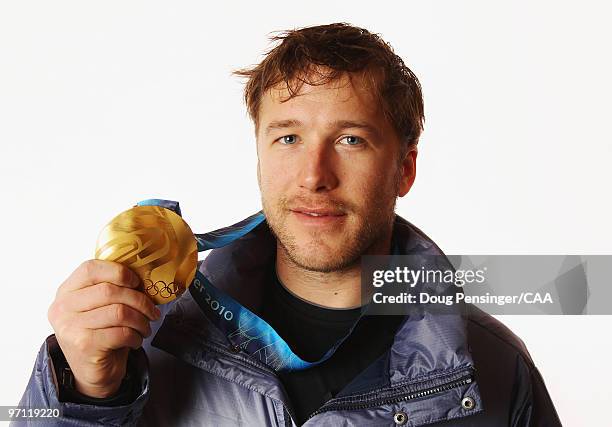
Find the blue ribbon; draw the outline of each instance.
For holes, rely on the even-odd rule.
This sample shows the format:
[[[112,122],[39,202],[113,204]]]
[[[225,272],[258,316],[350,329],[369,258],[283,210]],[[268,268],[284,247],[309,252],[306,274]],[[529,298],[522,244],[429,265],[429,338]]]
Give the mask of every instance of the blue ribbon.
[[[305,361],[295,354],[284,340],[267,322],[226,294],[217,288],[198,270],[189,288],[191,294],[209,320],[225,334],[232,345],[243,350],[260,361],[277,371],[292,371],[306,369],[317,365],[329,359],[346,338],[350,335],[351,330],[318,360],[313,362]],[[265,214],[261,211],[231,226],[203,234],[195,234],[199,252],[222,247],[246,235],[265,220]],[[160,206],[171,210],[181,215],[180,207],[178,202],[159,199],[148,199],[138,203],[137,206]]]

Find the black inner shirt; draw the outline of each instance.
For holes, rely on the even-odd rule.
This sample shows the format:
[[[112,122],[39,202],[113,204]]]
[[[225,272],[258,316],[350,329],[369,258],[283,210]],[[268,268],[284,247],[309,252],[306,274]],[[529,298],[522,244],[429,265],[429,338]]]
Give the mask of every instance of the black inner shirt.
[[[358,322],[351,334],[328,360],[309,369],[290,372],[277,372],[288,394],[292,404],[296,423],[303,424],[307,418],[328,400],[335,396],[358,374],[386,352],[392,344],[396,330],[402,320],[402,316],[364,316]],[[270,273],[270,284],[267,288],[261,315],[287,343],[295,354],[304,360],[311,362],[321,359],[334,344],[347,334],[361,314],[361,308],[349,309],[331,309],[312,304],[296,296],[286,289],[277,276],[276,271],[273,266]]]

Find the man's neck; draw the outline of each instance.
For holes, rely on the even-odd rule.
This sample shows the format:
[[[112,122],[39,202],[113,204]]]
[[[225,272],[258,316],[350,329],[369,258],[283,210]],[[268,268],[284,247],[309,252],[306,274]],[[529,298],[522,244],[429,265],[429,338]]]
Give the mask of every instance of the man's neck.
[[[277,243],[276,270],[279,279],[288,290],[299,297],[314,304],[325,307],[345,309],[362,306],[361,273],[361,264],[359,260],[353,265],[345,269],[331,272],[318,272],[306,269],[294,263],[287,255],[281,245]],[[362,255],[386,255],[390,253],[391,234],[389,234],[385,241],[375,245]]]

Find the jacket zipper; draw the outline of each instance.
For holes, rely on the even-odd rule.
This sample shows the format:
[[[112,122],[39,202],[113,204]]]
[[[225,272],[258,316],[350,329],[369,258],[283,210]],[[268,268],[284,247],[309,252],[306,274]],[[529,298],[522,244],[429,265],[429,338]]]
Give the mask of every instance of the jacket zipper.
[[[458,379],[433,387],[423,389],[405,394],[405,392],[399,392],[385,398],[366,401],[361,403],[357,402],[342,402],[350,397],[334,399],[329,401],[316,411],[309,415],[308,420],[317,415],[323,412],[335,410],[355,410],[397,403],[427,396],[449,390],[458,387],[469,384],[473,381],[473,375],[469,374]]]

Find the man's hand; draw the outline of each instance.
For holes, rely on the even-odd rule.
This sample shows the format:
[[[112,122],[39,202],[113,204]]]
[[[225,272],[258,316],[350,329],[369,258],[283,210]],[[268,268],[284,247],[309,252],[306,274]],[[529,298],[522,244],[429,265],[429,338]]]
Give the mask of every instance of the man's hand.
[[[160,311],[144,293],[136,290],[140,284],[140,278],[127,267],[115,262],[96,260],[89,260],[79,266],[58,289],[56,296],[48,311],[48,318],[54,330],[58,342],[75,377],[76,390],[87,396],[99,398],[111,396],[118,390],[125,375],[129,350],[139,348],[142,344],[143,339],[151,334],[150,321],[159,319]]]

